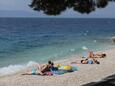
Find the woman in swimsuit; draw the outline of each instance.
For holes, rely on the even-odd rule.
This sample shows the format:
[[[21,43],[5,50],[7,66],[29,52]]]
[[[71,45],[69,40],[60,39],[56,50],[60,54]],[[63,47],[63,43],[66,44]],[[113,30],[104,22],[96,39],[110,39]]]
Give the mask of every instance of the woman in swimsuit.
[[[73,63],[78,64],[100,64],[100,62],[93,58],[94,59],[88,59],[82,60],[79,62],[71,62],[71,64],[75,64]]]
[[[106,54],[105,53],[95,54],[94,55],[93,51],[90,51],[89,54],[89,56],[87,57],[92,58],[102,58],[106,57]]]
[[[89,59],[81,60],[81,64],[100,64],[100,62],[93,58],[94,59]]]
[[[23,75],[45,75],[45,72],[51,71],[49,70],[53,67],[54,63],[50,61],[48,61],[48,64],[42,65],[43,66],[38,65],[38,69],[33,69],[32,71],[22,74]]]

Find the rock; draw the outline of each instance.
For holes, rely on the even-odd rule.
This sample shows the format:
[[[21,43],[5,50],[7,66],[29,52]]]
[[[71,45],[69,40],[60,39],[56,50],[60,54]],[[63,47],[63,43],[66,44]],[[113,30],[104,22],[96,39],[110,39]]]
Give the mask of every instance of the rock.
[[[112,40],[115,44],[115,37],[112,37]]]

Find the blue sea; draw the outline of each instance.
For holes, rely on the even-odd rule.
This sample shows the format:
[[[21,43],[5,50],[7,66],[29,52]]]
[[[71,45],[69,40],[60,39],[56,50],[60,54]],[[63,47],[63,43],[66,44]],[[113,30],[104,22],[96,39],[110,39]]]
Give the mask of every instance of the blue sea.
[[[115,46],[112,42],[111,37],[115,36],[115,19],[88,19],[70,18],[0,18],[0,74],[7,70],[6,75],[8,71],[12,72],[13,67],[16,71],[24,67],[21,65],[30,64],[34,62],[43,63],[44,63],[48,61],[49,60],[54,60],[52,61],[59,60],[69,58],[73,55],[77,54],[81,54],[87,49],[94,51],[97,51],[110,48],[115,48]]]

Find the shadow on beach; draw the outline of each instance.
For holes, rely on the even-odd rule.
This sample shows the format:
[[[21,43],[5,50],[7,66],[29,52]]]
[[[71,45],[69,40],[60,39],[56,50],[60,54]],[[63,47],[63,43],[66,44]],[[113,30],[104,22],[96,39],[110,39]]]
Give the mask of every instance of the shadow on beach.
[[[98,82],[94,82],[88,83],[84,85],[81,86],[115,86],[115,74],[110,76],[109,76],[105,78]]]

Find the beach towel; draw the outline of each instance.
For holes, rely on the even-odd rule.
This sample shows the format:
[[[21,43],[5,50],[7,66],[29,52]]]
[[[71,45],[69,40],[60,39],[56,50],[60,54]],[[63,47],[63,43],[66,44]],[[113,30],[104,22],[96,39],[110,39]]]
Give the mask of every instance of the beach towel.
[[[52,71],[53,75],[61,75],[67,73],[73,72],[78,70],[78,67],[74,65],[72,65],[72,69],[70,70],[58,69],[57,67],[51,68],[51,73]]]
[[[88,60],[88,64],[93,64],[95,63],[91,60]]]

